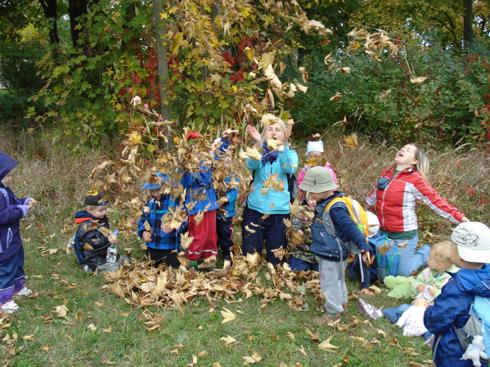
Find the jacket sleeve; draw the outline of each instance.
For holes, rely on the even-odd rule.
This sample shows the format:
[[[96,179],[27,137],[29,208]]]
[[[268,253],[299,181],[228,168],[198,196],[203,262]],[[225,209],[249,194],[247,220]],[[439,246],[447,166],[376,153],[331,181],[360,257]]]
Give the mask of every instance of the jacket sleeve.
[[[0,192],[0,225],[7,225],[15,223],[19,221],[24,216],[24,212],[20,206],[14,205],[8,205],[8,203],[5,196]]]
[[[461,297],[462,290],[459,289],[458,282],[456,279],[451,279],[446,285],[439,296],[435,300],[433,305],[426,309],[424,316],[424,325],[429,331],[435,334],[442,334],[446,332],[450,329],[457,319],[468,315],[468,314],[472,300],[470,297]]]
[[[352,241],[358,246],[361,251],[368,251],[369,249],[366,239],[362,233],[359,230],[357,226],[351,218],[347,209],[345,205],[339,204],[334,204],[331,209],[329,213],[335,228],[337,236],[344,242]]]
[[[235,205],[235,202],[238,196],[238,189],[236,188],[231,188],[227,191],[226,195],[228,202],[229,205]]]
[[[138,226],[137,233],[139,238],[142,238],[142,235],[145,230],[144,225],[144,221],[145,223],[146,219],[145,215],[141,215],[138,221]]]
[[[246,167],[250,170],[254,171],[260,169],[262,166],[263,165],[261,160],[257,160],[249,158],[247,158],[246,161]]]
[[[278,152],[279,162],[282,170],[287,174],[294,174],[296,171],[298,167],[298,156],[295,150],[291,149],[290,150],[288,146],[285,146],[284,150],[280,152]]]
[[[418,176],[413,183],[413,192],[416,199],[421,201],[428,205],[432,210],[442,217],[451,221],[455,223],[459,223],[465,215],[455,207],[451,205],[435,191],[429,183],[422,177],[418,173]]]
[[[367,197],[366,198],[366,202],[369,206],[373,207],[376,205],[377,199],[376,194],[377,196],[377,190],[375,186],[369,193]]]

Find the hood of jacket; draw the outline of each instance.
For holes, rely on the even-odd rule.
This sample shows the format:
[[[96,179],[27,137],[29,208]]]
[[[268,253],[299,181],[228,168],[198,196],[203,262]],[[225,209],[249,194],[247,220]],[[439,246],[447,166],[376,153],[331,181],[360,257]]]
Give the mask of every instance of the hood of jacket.
[[[455,275],[459,280],[462,288],[464,292],[478,296],[490,298],[490,264],[485,264],[481,269],[475,270],[462,269]]]
[[[2,152],[0,152],[0,181],[10,172],[16,167],[17,163],[17,161],[8,155]]]

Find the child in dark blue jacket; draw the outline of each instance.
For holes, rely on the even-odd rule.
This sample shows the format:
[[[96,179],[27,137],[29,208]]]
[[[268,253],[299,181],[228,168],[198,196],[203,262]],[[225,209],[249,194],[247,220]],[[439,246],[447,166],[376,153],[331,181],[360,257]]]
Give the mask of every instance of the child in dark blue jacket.
[[[433,359],[435,367],[473,367],[474,363],[470,360],[461,360],[465,352],[458,337],[459,329],[464,327],[469,318],[470,310],[476,296],[490,298],[490,230],[485,224],[477,222],[463,222],[457,226],[451,237],[452,244],[451,253],[451,260],[453,264],[461,268],[448,282],[442,289],[441,294],[435,299],[434,304],[425,311],[424,318],[425,327],[435,335],[433,346]],[[488,362],[481,360],[481,366],[488,366]]]
[[[157,173],[150,182],[144,183],[143,188],[150,191],[151,199],[147,200],[143,209],[142,214],[138,222],[138,236],[144,240],[147,247],[146,254],[149,259],[157,266],[162,263],[164,263],[176,269],[180,267],[180,262],[177,256],[179,248],[179,235],[186,228],[187,223],[182,224],[181,228],[177,230],[170,228],[161,219],[171,210],[176,210],[178,205],[169,193],[165,191],[163,185],[169,184],[169,178],[166,174]]]
[[[343,195],[337,191],[337,186],[333,181],[330,172],[324,167],[313,167],[308,170],[301,185],[300,189],[307,193],[307,199],[316,203],[315,216],[311,227],[312,237],[311,251],[319,258],[320,283],[323,295],[326,299],[325,308],[326,313],[320,318],[316,320],[318,324],[324,324],[332,321],[346,309],[347,297],[347,290],[345,282],[345,261],[348,255],[348,246],[354,246],[362,255],[364,261],[370,262],[370,256],[366,238],[360,231],[350,216],[346,205],[342,202],[334,203],[328,212],[324,209],[332,199]]]
[[[14,159],[0,151],[0,312],[13,313],[19,310],[19,307],[14,300],[14,296],[28,296],[33,292],[25,287],[24,266],[24,252],[19,228],[21,219],[26,217],[30,209],[36,202],[33,198],[18,199],[10,188],[7,186],[10,181],[10,177],[9,173],[16,167],[17,163]]]

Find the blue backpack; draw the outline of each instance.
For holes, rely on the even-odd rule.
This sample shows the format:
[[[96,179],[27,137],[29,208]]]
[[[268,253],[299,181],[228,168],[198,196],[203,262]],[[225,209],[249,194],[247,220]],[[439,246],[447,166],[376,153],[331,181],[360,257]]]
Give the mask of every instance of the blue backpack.
[[[483,351],[490,356],[490,298],[475,296],[475,297],[470,309],[470,316],[463,328],[454,328],[457,336],[463,349],[466,350],[471,343],[474,337],[479,335],[483,337],[484,348]]]

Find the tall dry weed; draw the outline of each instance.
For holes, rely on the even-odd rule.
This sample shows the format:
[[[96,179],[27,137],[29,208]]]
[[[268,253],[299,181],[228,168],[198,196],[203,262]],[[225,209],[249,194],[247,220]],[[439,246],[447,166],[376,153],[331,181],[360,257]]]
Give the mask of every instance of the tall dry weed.
[[[35,222],[58,228],[71,222],[74,211],[80,208],[84,195],[89,188],[88,176],[97,161],[105,153],[115,154],[110,152],[95,151],[75,152],[63,145],[25,135],[14,138],[7,136],[0,137],[0,149],[14,156],[19,162],[12,187],[19,196],[29,195],[40,201],[40,205],[32,213]],[[427,151],[431,164],[430,181],[439,193],[466,214],[468,218],[490,224],[490,156],[481,150],[461,147],[457,149],[446,149],[439,151],[432,149]],[[373,188],[382,169],[392,164],[398,148],[385,143],[372,143],[361,137],[358,148],[354,150],[344,147],[340,137],[328,137],[325,142],[327,159],[333,164],[338,174],[341,190],[363,202],[368,192]],[[422,204],[418,206],[421,233],[426,242],[446,237],[450,234],[451,225]],[[304,156],[304,145],[300,142],[295,146],[303,162]]]

